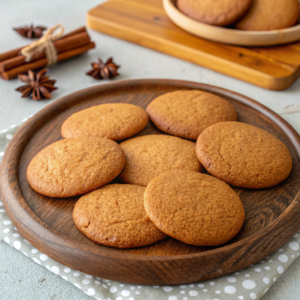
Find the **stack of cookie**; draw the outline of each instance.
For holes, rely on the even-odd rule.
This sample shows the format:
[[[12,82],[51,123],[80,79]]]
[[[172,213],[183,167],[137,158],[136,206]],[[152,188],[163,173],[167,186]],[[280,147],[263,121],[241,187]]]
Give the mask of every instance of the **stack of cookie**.
[[[123,103],[114,103],[98,105],[81,111],[70,116],[62,125],[61,132],[64,139],[50,145],[37,154],[29,164],[27,172],[28,182],[35,191],[49,197],[68,197],[83,195],[76,203],[73,213],[74,222],[80,231],[93,241],[110,247],[127,248],[146,246],[159,241],[169,236],[189,244],[201,246],[216,246],[226,243],[238,234],[244,222],[245,214],[243,205],[238,196],[228,184],[239,187],[254,189],[267,188],[278,184],[287,178],[292,168],[292,158],[286,146],[278,139],[263,130],[247,124],[237,122],[237,114],[233,106],[219,96],[204,91],[173,91],[154,99],[148,106],[146,110],[134,105]],[[150,118],[154,124],[163,132],[168,134],[134,136],[145,128]],[[205,168],[211,175],[201,174]],[[122,141],[119,145],[116,141]]]
[[[221,0],[217,1],[205,0],[177,0],[177,5],[180,11],[181,11],[188,16],[200,22],[217,26],[225,26],[232,25],[235,29],[245,30],[260,31],[282,29],[290,27],[294,25],[298,22],[300,13],[298,0]]]

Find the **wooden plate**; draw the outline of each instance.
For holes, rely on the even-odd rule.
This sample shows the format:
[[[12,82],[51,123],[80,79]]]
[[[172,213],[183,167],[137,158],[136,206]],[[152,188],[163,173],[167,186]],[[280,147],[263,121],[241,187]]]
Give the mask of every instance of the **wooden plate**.
[[[215,26],[210,25],[199,22],[183,14],[176,6],[176,0],[163,0],[163,5],[167,15],[177,26],[188,32],[203,38],[218,42],[235,45],[252,46],[267,46],[283,44],[294,42],[300,40],[300,25],[298,25],[285,29],[265,31],[249,31],[239,30]]]
[[[5,208],[11,219],[20,232],[33,246],[54,259],[70,267],[102,278],[140,284],[177,284],[188,283],[228,274],[248,266],[268,256],[290,239],[300,227],[300,161],[300,137],[294,129],[280,117],[262,105],[244,96],[220,88],[192,82],[169,80],[126,80],[97,86],[80,91],[58,100],[35,115],[20,128],[11,141],[3,158],[0,173],[0,189]],[[122,250],[110,248],[96,244],[86,238],[75,226],[72,219],[72,210],[78,197],[67,199],[53,199],[38,194],[31,189],[26,179],[26,170],[30,161],[41,149],[62,138],[60,132],[61,123],[73,113],[88,107],[102,103],[117,102],[133,103],[145,108],[152,99],[164,93],[182,89],[200,89],[220,95],[234,105],[238,113],[239,121],[249,123],[265,129],[279,138],[287,145],[293,157],[294,165],[292,173],[285,182],[271,189],[257,190],[235,189],[244,204],[246,213],[246,221],[239,235],[227,244],[220,247],[198,247],[185,244],[170,238],[164,240],[151,246],[134,249]],[[150,122],[140,135],[159,132]]]

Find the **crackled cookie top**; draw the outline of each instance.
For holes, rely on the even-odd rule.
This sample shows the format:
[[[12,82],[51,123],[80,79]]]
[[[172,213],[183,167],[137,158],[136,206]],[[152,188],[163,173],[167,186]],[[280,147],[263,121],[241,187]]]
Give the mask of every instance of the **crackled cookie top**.
[[[125,157],[123,151],[117,143],[108,139],[96,137],[80,137],[76,138],[61,140],[46,147],[35,156],[30,163],[27,170],[27,178],[29,183],[34,190],[43,195],[53,197],[69,197],[86,193],[103,185],[113,180],[121,171],[125,163]]]
[[[236,29],[258,31],[271,30],[282,29],[290,27],[296,24],[299,18],[300,11],[299,10],[299,0],[254,0],[252,5],[248,12],[235,24]]]
[[[105,137],[117,141],[126,139],[136,134],[145,128],[148,122],[148,114],[140,107],[135,105],[124,103],[109,103],[95,106],[88,108],[73,114],[62,123],[61,133],[64,138],[69,138],[81,136],[90,136]]]
[[[126,183],[135,184],[143,186],[147,186],[151,179],[164,173],[171,170],[179,170],[202,171],[203,168],[197,159],[195,149],[195,143],[177,137],[165,135],[147,135],[145,136],[137,137],[121,143],[120,145],[124,152],[125,153],[126,161],[125,167],[120,175],[121,180]]]
[[[196,90],[185,90],[183,91],[177,91],[164,94],[153,100],[148,106],[146,110],[152,122],[161,130],[169,134],[193,140],[196,140],[201,132],[206,128],[215,123],[227,121],[237,121],[237,114],[233,106],[219,96],[207,92]]]
[[[111,184],[91,192],[81,197],[75,205],[73,213],[73,218],[77,228],[83,232],[87,237],[97,243],[112,247],[123,248],[128,248],[139,247],[149,245],[163,239],[166,235],[157,229],[146,214],[144,207],[143,200],[145,188],[137,185],[119,184]]]
[[[210,174],[234,186],[256,189],[272,187],[284,181],[289,175],[292,169],[293,161],[288,149],[281,141],[271,134],[257,127],[248,124],[237,122],[225,122],[212,125],[201,133],[197,141],[196,148],[197,157]]]
[[[221,26],[226,26],[236,21],[246,13],[250,6],[253,0],[220,0],[216,1],[210,0],[178,0],[177,3],[178,8],[185,14],[190,17],[200,22],[212,25]]]
[[[235,236],[240,230],[243,224],[245,216],[243,205],[236,193],[225,183],[216,178],[196,172],[182,171],[164,173],[163,175],[153,179],[146,188],[144,199],[145,210],[156,227],[166,234],[185,243],[200,246],[215,246],[223,244],[227,242]]]

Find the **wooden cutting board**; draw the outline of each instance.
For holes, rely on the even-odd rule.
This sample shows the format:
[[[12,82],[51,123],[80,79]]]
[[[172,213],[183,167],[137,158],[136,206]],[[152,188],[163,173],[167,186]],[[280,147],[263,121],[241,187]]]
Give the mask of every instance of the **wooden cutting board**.
[[[237,271],[261,260],[279,248],[293,236],[300,228],[300,137],[296,131],[279,116],[257,102],[246,97],[227,90],[198,83],[170,80],[128,80],[96,86],[74,93],[52,103],[29,120],[17,131],[7,148],[0,167],[0,190],[6,211],[11,219],[22,235],[39,250],[65,265],[92,275],[107,279],[138,284],[183,284],[216,277]],[[76,228],[72,218],[73,208],[79,197],[65,199],[45,197],[31,189],[26,178],[26,172],[29,162],[39,151],[55,141],[62,139],[60,129],[64,120],[72,114],[85,108],[103,103],[118,102],[132,103],[145,108],[156,97],[164,93],[183,89],[200,89],[219,95],[231,103],[236,108],[239,120],[262,128],[273,134],[283,141],[291,152],[294,163],[292,172],[287,180],[278,186],[269,189],[257,190],[234,188],[244,205],[246,214],[245,222],[239,234],[227,244],[217,247],[199,247],[185,244],[174,239],[168,238],[150,246],[132,249],[115,249],[99,245],[91,241]],[[160,133],[150,121],[147,126],[139,135],[154,134]]]
[[[162,0],[109,0],[103,4],[89,11],[87,15],[87,23],[88,27],[106,34],[132,42],[185,60],[222,73],[254,84],[272,90],[283,90],[290,86],[300,75],[300,42],[295,43],[283,46],[269,47],[241,47],[222,44],[203,39],[186,32],[178,27],[169,19],[164,10],[162,4]]]

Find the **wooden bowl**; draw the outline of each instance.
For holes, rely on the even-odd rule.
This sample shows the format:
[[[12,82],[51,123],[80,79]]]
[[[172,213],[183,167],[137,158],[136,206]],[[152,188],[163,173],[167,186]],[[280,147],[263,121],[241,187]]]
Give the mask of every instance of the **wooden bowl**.
[[[248,31],[226,28],[205,24],[195,20],[182,13],[176,6],[176,0],[163,0],[163,6],[169,18],[179,27],[188,32],[203,38],[214,41],[233,45],[252,46],[269,46],[290,43],[300,40],[300,24],[289,28],[277,30],[263,31]]]
[[[15,134],[6,151],[0,169],[0,189],[5,208],[9,216],[22,235],[35,247],[52,258],[70,267],[98,277],[119,281],[141,284],[183,284],[216,277],[234,272],[259,261],[275,251],[291,238],[300,227],[300,137],[294,129],[278,115],[262,105],[244,96],[220,88],[193,82],[170,80],[147,80],[130,80],[100,85],[74,93],[52,103],[26,122]],[[197,89],[215,93],[233,104],[238,113],[239,121],[249,123],[264,129],[281,139],[289,148],[294,162],[293,171],[286,181],[272,189],[254,190],[234,188],[240,197],[245,207],[246,217],[245,223],[240,232],[232,241],[220,247],[200,247],[188,245],[169,238],[150,246],[125,250],[115,249],[99,245],[91,241],[76,228],[72,218],[73,207],[79,197],[64,199],[56,199],[42,196],[31,189],[26,178],[27,167],[32,158],[42,149],[53,142],[61,139],[60,128],[64,120],[72,114],[85,108],[103,103],[116,102],[132,103],[145,108],[156,97],[164,93],[185,89]],[[139,135],[159,132],[150,121],[147,126]]]

